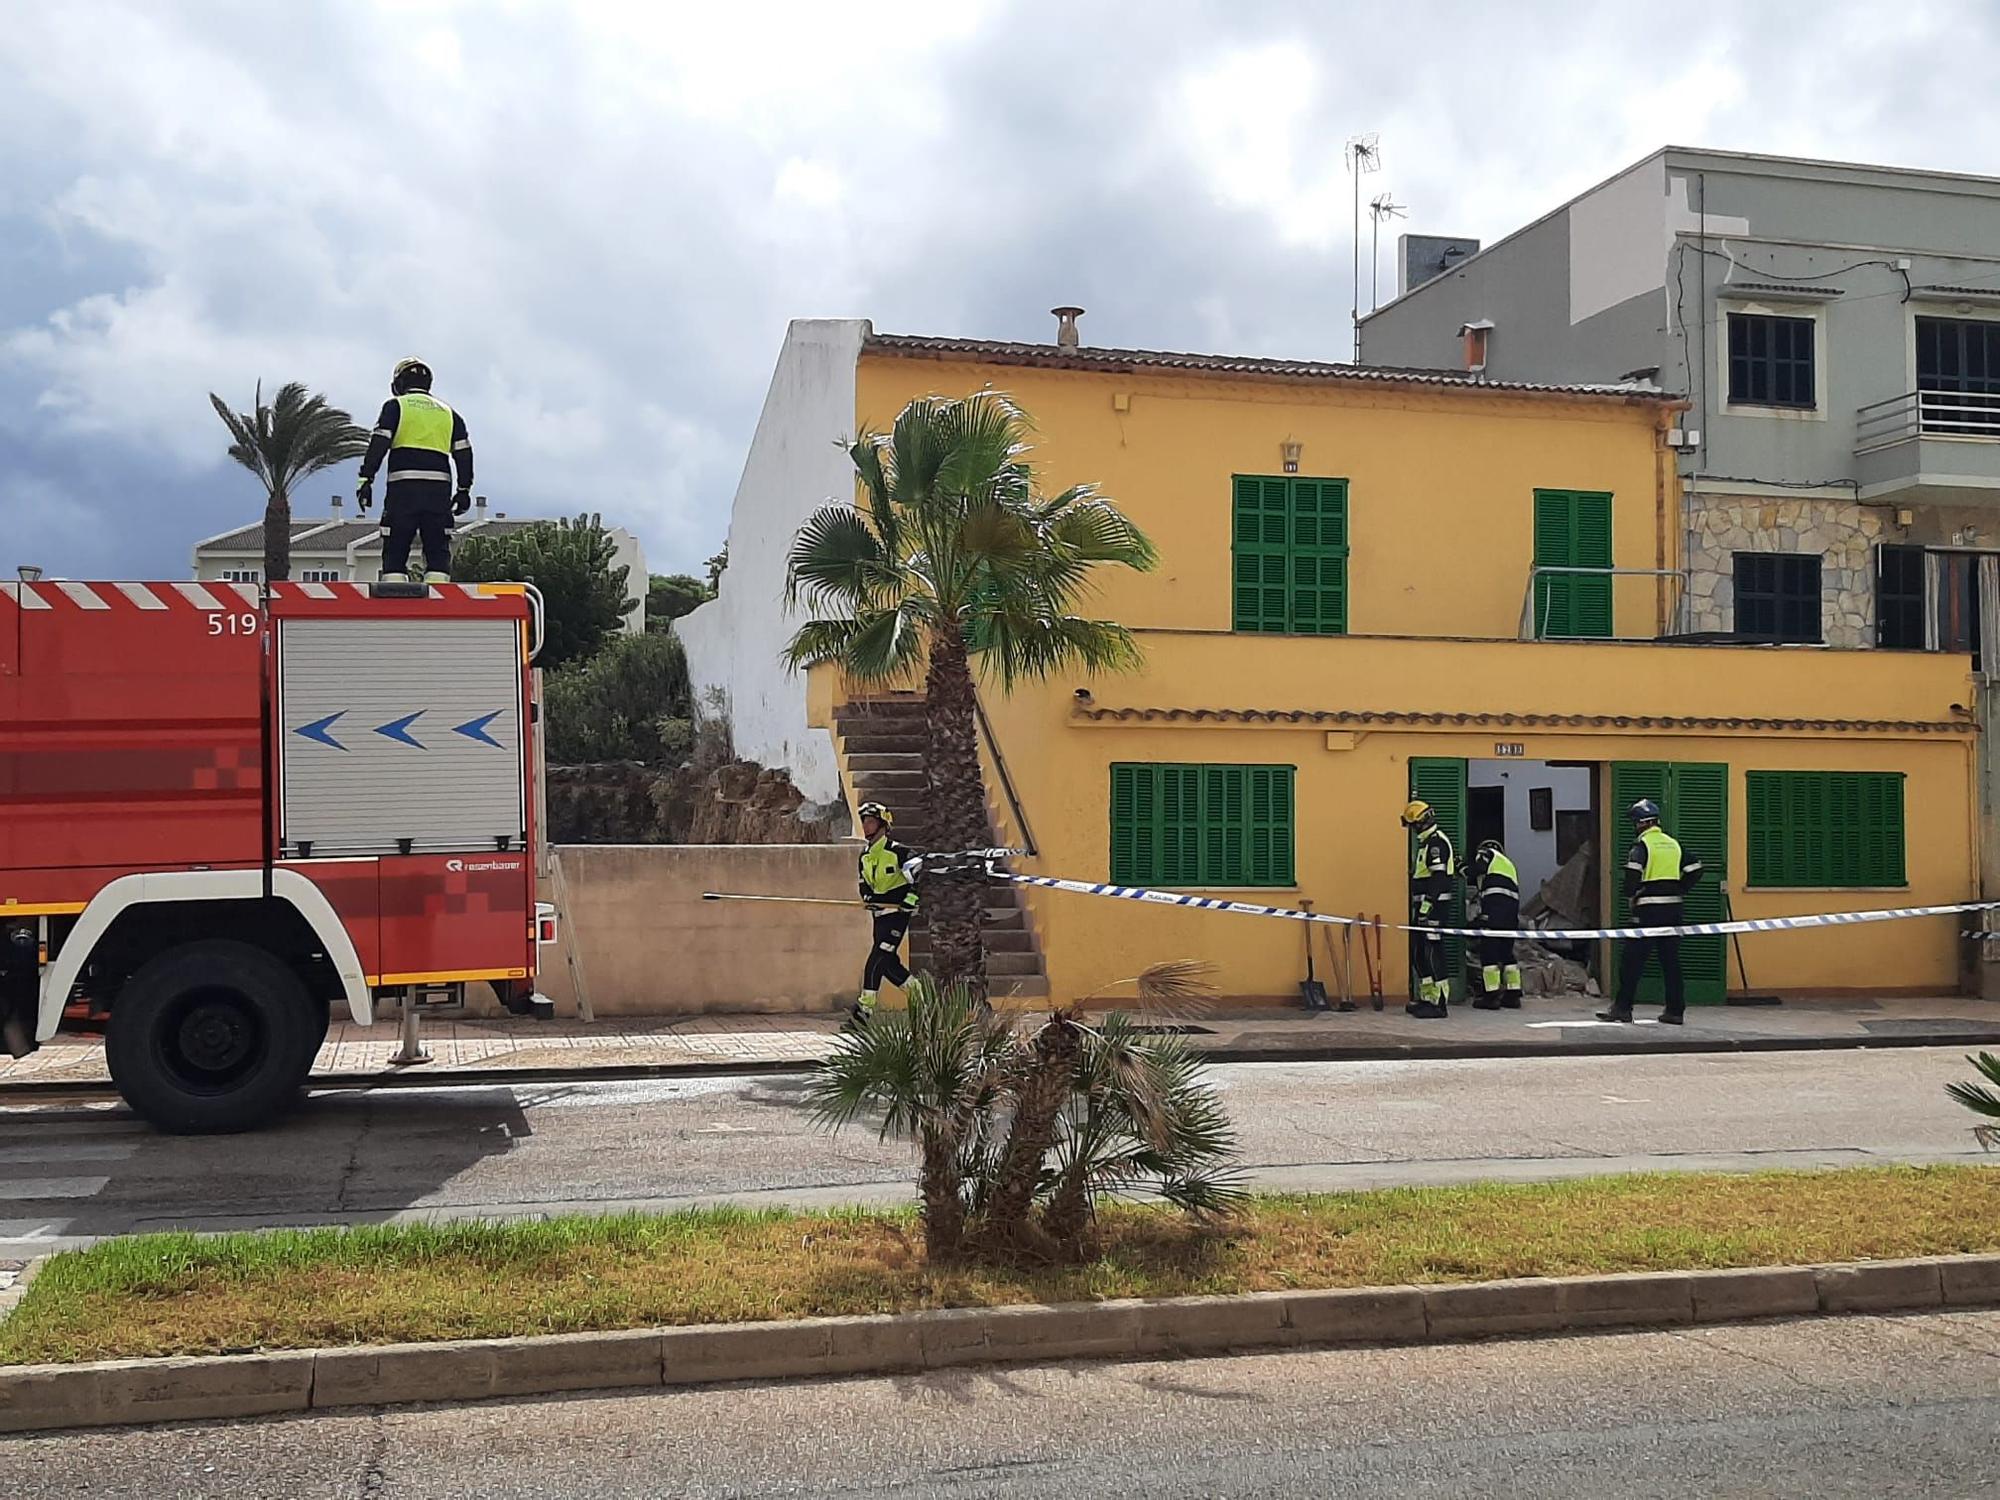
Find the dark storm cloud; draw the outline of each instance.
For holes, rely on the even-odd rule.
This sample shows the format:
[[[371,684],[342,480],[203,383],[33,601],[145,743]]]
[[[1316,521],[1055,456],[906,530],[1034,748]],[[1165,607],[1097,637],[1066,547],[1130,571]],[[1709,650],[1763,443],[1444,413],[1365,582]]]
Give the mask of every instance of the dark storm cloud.
[[[1996,23],[1971,8],[1852,4],[1720,12],[1664,30],[1629,8],[1592,5],[1372,7],[1261,3],[1102,6],[1042,1],[739,9],[396,0],[290,5],[279,27],[262,4],[167,8],[119,0],[74,0],[18,17],[0,37],[0,564],[32,559],[66,573],[181,573],[192,541],[255,513],[255,487],[222,459],[208,389],[247,404],[254,382],[303,378],[362,414],[378,401],[389,361],[421,350],[475,425],[484,487],[516,513],[596,508],[640,533],[656,567],[692,567],[715,546],[786,318],[857,314],[895,331],[1045,338],[1056,301],[1082,302],[1092,341],[1326,357],[1348,352],[1351,196],[1340,147],[1356,131],[1380,131],[1387,169],[1363,184],[1411,206],[1406,228],[1498,236],[1668,141],[2000,172],[1990,91],[1938,91],[1941,48],[1967,78],[1990,72]],[[312,508],[349,477],[326,474],[307,487]]]

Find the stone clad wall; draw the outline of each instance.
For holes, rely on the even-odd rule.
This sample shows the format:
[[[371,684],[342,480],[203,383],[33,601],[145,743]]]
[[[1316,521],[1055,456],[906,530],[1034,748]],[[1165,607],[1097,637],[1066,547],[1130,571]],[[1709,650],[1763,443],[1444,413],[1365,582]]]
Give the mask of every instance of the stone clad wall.
[[[1778,552],[1816,554],[1822,558],[1822,626],[1825,644],[1850,649],[1875,645],[1873,546],[1889,536],[1890,513],[1850,502],[1816,499],[1783,500],[1700,496],[1692,498],[1689,595],[1691,630],[1724,632],[1734,627],[1734,552]]]

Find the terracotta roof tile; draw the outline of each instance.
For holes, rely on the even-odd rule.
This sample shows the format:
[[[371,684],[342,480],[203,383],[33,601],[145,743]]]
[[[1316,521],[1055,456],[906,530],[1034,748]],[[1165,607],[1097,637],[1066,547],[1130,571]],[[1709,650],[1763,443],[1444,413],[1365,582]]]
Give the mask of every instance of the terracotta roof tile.
[[[1163,351],[1091,347],[1065,348],[1054,345],[871,333],[863,347],[893,355],[939,359],[966,359],[989,363],[1098,371],[1165,370],[1229,376],[1336,383],[1411,385],[1530,394],[1594,397],[1624,401],[1679,402],[1682,398],[1646,384],[1554,384],[1478,379],[1462,372]]]
[[[1857,732],[1971,733],[1977,728],[1971,721],[1846,720],[1584,714],[1451,713],[1422,711],[1284,710],[1130,707],[1126,708],[1078,707],[1072,716],[1089,722],[1214,723],[1327,726],[1383,725],[1486,726],[1551,728],[1584,727],[1818,731]]]

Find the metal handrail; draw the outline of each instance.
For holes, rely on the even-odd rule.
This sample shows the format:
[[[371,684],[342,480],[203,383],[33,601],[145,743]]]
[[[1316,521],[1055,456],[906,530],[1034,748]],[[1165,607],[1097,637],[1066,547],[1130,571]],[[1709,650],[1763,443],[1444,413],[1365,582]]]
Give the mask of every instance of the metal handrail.
[[[1536,641],[1545,639],[1541,632],[1546,623],[1545,617],[1538,625],[1534,617],[1535,586],[1538,579],[1546,575],[1576,575],[1594,577],[1638,576],[1675,579],[1680,583],[1683,595],[1687,592],[1687,570],[1623,568],[1616,567],[1600,568],[1551,565],[1531,565],[1522,608],[1519,637],[1522,641]],[[1584,639],[1616,639],[1616,637],[1585,637]]]
[[[1023,806],[983,705],[975,688],[973,699],[976,722],[992,756],[1002,789],[1020,836],[1020,847],[1026,857],[1036,857],[1039,851]]]
[[[1863,450],[1925,436],[1966,437],[1985,440],[2000,440],[2000,394],[1968,391],[1920,390],[1905,393],[1862,406],[1856,411],[1856,448]]]

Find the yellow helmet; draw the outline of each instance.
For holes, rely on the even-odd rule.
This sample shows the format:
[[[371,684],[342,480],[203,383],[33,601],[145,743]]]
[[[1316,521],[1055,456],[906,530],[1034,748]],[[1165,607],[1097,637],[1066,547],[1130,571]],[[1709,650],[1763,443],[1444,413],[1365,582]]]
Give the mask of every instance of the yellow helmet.
[[[1401,823],[1407,827],[1417,827],[1435,820],[1434,809],[1427,803],[1420,800],[1412,800],[1406,806],[1401,815]]]
[[[857,818],[862,819],[874,818],[887,827],[893,826],[894,820],[893,814],[879,801],[869,801],[861,804],[857,811]]]

